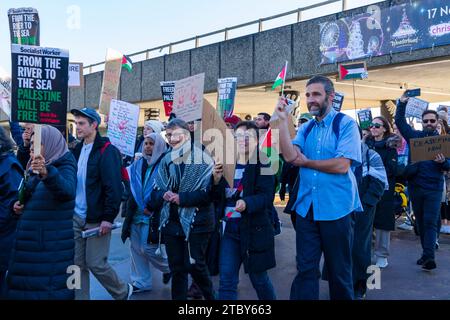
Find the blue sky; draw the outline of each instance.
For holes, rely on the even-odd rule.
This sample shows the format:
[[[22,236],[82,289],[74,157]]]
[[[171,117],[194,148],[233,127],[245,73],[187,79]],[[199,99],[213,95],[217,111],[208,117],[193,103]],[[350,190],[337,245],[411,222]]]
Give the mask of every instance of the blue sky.
[[[318,0],[229,0],[225,1],[199,0],[149,0],[110,1],[77,0],[0,0],[0,64],[0,68],[10,73],[10,49],[9,28],[7,14],[8,8],[35,7],[39,12],[41,23],[41,46],[54,47],[68,49],[70,53],[70,60],[88,64],[103,61],[107,48],[111,47],[127,54],[147,49],[186,38],[288,11],[322,1]],[[67,11],[71,5],[76,5],[80,10],[80,29],[71,29],[67,27],[67,22],[70,17]],[[280,19],[273,23],[266,23],[266,28],[293,23],[295,16],[285,19]],[[375,2],[370,0],[348,0],[349,8]],[[257,25],[251,29],[244,30],[240,32],[252,33],[257,31]],[[305,15],[318,15],[317,9]],[[339,8],[339,2],[328,9]],[[234,32],[231,36],[237,36],[239,32]],[[174,48],[179,51],[184,48]]]

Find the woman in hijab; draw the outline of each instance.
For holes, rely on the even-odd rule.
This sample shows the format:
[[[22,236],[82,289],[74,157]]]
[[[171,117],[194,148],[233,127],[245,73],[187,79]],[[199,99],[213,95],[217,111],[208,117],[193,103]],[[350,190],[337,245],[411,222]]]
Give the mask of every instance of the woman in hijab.
[[[144,123],[143,135],[137,138],[135,153],[140,152],[142,151],[143,147],[144,140],[149,134],[154,133],[160,134],[164,130],[164,126],[163,125],[160,121],[154,120],[149,120]]]
[[[14,210],[16,214],[21,216],[17,228],[16,239],[11,256],[7,278],[7,298],[17,300],[65,300],[74,299],[74,290],[69,289],[67,282],[70,271],[69,267],[73,265],[74,249],[73,217],[75,204],[76,188],[76,161],[68,149],[67,143],[62,135],[56,128],[49,126],[42,126],[41,137],[41,154],[34,154],[34,145],[32,144],[30,152],[31,157],[26,168],[26,178],[25,187],[18,192],[24,197],[19,196],[20,201],[14,203]]]
[[[150,133],[145,137],[142,151],[143,157],[136,161],[130,166],[127,169],[129,175],[132,195],[128,201],[127,214],[124,225],[122,229],[122,239],[125,244],[126,238],[130,238],[131,264],[131,279],[133,287],[133,292],[139,292],[150,291],[152,288],[152,276],[150,267],[150,263],[157,269],[163,272],[163,283],[168,283],[170,279],[170,270],[168,264],[167,257],[164,244],[158,252],[159,231],[158,230],[160,217],[159,212],[150,213],[145,207],[150,198],[159,164],[167,149],[165,141],[160,134],[154,133]]]

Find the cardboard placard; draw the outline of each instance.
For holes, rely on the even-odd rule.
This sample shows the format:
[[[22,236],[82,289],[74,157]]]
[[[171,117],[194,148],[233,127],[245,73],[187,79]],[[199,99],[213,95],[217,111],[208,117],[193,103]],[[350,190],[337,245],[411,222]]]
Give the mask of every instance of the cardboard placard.
[[[68,51],[60,49],[18,45],[12,44],[12,75],[11,106],[11,121],[38,124],[43,124],[55,126],[65,135],[66,120],[67,116],[68,73],[69,55]]]
[[[206,151],[216,150],[217,153],[211,155],[215,161],[219,161],[223,164],[224,176],[229,186],[233,186],[236,163],[235,141],[232,130],[227,127],[224,121],[213,106],[205,99],[203,100],[202,123],[202,131],[203,143],[206,147]],[[211,133],[220,133],[222,139],[210,134]],[[213,132],[208,132],[209,129],[217,129]]]
[[[38,11],[33,8],[20,8],[16,9],[9,9],[8,12],[10,31],[11,44],[19,44],[36,46],[40,46],[40,35],[39,18]]]
[[[429,102],[416,98],[409,98],[407,103],[405,116],[406,118],[411,117],[417,118],[418,119],[422,119],[422,115],[424,111],[428,109]]]
[[[181,119],[187,122],[194,121],[202,118],[203,96],[204,90],[204,86],[205,74],[203,73],[180,80],[175,82],[175,91],[174,96],[173,111],[177,118]]]
[[[69,87],[83,87],[84,85],[83,67],[83,63],[71,63],[73,62],[69,63]]]
[[[218,94],[217,111],[220,116],[224,119],[231,116],[233,114],[234,108],[235,99],[237,87],[237,78],[225,78],[221,79],[218,79]]]
[[[446,158],[450,158],[450,135],[440,135],[438,136],[434,136],[417,139],[410,139],[411,161],[414,162],[430,160],[434,160],[438,154],[443,154]]]
[[[122,62],[123,54],[117,51],[112,49],[108,49],[106,59],[105,68],[103,76],[102,88],[100,97],[99,108],[99,112],[105,115],[109,115],[110,105],[111,101],[118,98],[118,93],[120,81],[120,77],[122,68]]]
[[[139,106],[112,99],[110,107],[110,111],[108,125],[108,131],[107,135],[113,145],[117,147],[122,154],[130,156],[134,156],[135,145],[140,111]]]
[[[372,113],[370,109],[365,109],[357,112],[359,122],[361,129],[368,129],[372,121]]]
[[[175,86],[175,82],[173,81],[167,81],[163,82],[160,82],[162,94],[163,103],[166,117],[169,117],[172,111],[173,107],[174,96]]]

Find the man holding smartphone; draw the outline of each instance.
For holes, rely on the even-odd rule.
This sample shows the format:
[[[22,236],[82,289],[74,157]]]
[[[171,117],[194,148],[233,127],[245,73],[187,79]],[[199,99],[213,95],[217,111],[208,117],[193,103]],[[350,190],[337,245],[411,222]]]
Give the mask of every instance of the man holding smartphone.
[[[417,260],[417,264],[422,266],[422,270],[429,271],[436,268],[435,255],[435,248],[438,229],[438,218],[440,214],[441,197],[444,184],[443,171],[450,170],[450,163],[443,154],[438,154],[434,160],[426,161],[422,161],[411,164],[411,159],[409,156],[406,174],[408,179],[409,191],[413,209],[418,226],[423,252],[421,257]],[[407,122],[405,116],[406,108],[409,97],[413,96],[415,93],[407,90],[398,101],[395,118],[395,124],[410,147],[410,139],[421,138],[438,135],[437,127],[438,123],[438,115],[436,111],[432,110],[427,110],[423,112],[422,117],[423,130],[414,130]]]

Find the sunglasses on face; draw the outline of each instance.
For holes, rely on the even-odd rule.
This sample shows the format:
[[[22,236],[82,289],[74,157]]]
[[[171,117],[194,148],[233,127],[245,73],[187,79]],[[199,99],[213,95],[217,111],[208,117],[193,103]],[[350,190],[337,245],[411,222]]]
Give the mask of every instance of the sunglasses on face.
[[[371,123],[369,127],[370,128],[376,128],[378,129],[382,127],[384,125],[377,123]]]
[[[425,123],[432,123],[432,124],[436,123],[437,120],[433,119],[425,119],[424,118],[423,123],[427,124]]]

